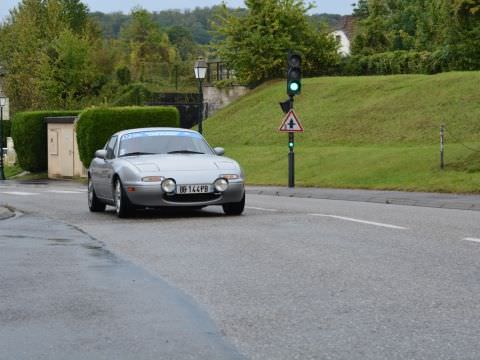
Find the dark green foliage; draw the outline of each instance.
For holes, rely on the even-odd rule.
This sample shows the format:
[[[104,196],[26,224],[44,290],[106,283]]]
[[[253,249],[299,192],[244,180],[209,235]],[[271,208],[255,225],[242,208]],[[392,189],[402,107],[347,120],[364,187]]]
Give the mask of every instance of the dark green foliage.
[[[181,60],[185,61],[194,56],[197,52],[195,43],[192,36],[191,32],[187,28],[180,26],[174,26],[169,28],[167,33],[171,44],[176,47]]]
[[[122,27],[130,20],[130,15],[124,14],[120,12],[115,12],[106,14],[101,12],[92,12],[89,17],[99,24],[104,36],[109,39],[114,38],[118,38]]]
[[[382,75],[405,74],[434,74],[450,70],[450,64],[454,58],[453,54],[440,50],[434,52],[398,51],[379,53],[365,56],[361,55],[356,55],[343,59],[343,75]]]
[[[327,24],[330,29],[333,29],[337,27],[340,23],[342,19],[342,15],[334,14],[323,13],[321,14],[316,14],[310,15],[308,16],[309,20],[317,29],[321,30],[323,25]]]
[[[354,13],[358,19],[355,39],[352,44],[352,55],[363,55],[363,58],[352,59],[358,66],[373,62],[369,68],[368,72],[357,71],[353,73],[370,74],[399,73],[430,73],[449,70],[461,71],[476,70],[480,69],[480,0],[362,0],[357,3]],[[400,63],[401,70],[395,69],[391,71],[383,66],[382,62],[389,62],[393,57],[395,64]],[[409,51],[399,55],[398,51]]]
[[[6,147],[6,138],[11,136],[11,126],[12,122],[10,121],[2,121],[3,129],[2,127],[3,133],[2,131],[3,137],[3,146]]]
[[[19,163],[22,169],[33,172],[39,172],[47,170],[47,126],[44,120],[45,117],[62,116],[75,116],[79,114],[79,111],[38,111],[36,112],[22,112],[16,113],[12,121],[12,125],[11,134],[14,140]]]
[[[123,66],[123,67],[117,69],[116,72],[117,79],[120,85],[126,85],[130,84],[131,80],[131,73],[128,67],[127,66]]]
[[[211,36],[209,32],[211,30],[210,23],[218,6],[212,7],[196,8],[193,10],[167,10],[156,12],[152,15],[156,24],[165,29],[173,27],[180,26],[188,30],[196,44],[207,44],[211,41]],[[95,19],[100,25],[106,38],[119,38],[121,32],[121,28],[131,21],[131,15],[126,15],[118,12],[107,14],[99,12],[90,13],[91,18]]]
[[[83,111],[77,124],[77,139],[80,158],[85,167],[88,167],[93,157],[96,150],[103,148],[109,137],[116,132],[123,130],[132,128],[151,127],[179,127],[179,114],[176,108],[172,107],[125,107],[121,108],[94,108]]]
[[[135,84],[128,87],[119,98],[114,101],[112,105],[115,106],[142,106],[151,98],[152,94],[144,85],[140,84]]]

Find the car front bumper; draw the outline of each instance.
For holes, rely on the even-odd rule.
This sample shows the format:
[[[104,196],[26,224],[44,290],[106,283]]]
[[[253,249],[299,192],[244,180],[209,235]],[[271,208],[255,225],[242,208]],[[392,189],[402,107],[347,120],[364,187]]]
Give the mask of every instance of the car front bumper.
[[[220,205],[228,203],[233,203],[241,201],[245,193],[244,185],[243,181],[235,182],[231,181],[228,188],[225,192],[221,193],[196,194],[182,195],[170,195],[163,192],[159,183],[125,183],[124,188],[131,203],[136,206],[143,207],[194,207],[214,205]]]

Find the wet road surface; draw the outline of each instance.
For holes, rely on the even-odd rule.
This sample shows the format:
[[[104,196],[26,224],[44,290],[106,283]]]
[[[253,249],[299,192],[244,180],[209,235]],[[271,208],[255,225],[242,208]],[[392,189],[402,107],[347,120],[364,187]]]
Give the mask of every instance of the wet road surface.
[[[106,249],[103,244],[72,226],[38,216],[25,215],[0,222],[0,359],[155,359],[243,359],[233,347],[228,344],[204,311],[197,306],[192,300],[163,281],[140,268],[118,258]]]

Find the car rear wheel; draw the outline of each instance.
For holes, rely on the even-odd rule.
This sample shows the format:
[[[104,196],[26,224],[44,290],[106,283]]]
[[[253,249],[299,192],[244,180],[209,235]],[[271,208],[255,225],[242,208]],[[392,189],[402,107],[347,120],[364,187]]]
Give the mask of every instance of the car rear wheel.
[[[92,212],[102,212],[106,209],[106,204],[101,201],[96,195],[94,188],[93,183],[90,177],[88,179],[88,202],[89,210]]]
[[[121,181],[117,178],[114,185],[114,191],[115,209],[116,213],[119,218],[125,218],[131,215],[133,209],[131,204],[123,188]]]
[[[223,206],[222,204],[223,210],[226,215],[240,215],[243,213],[245,205],[245,194],[244,194],[242,199],[240,202],[223,204]]]

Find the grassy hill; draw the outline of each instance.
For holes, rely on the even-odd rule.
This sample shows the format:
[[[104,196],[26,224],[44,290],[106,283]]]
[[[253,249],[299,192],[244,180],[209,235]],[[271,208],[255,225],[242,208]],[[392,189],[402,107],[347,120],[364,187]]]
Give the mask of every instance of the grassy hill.
[[[304,79],[302,95],[296,98],[295,107],[305,129],[305,133],[296,135],[297,185],[314,186],[459,192],[480,192],[480,93],[477,88],[480,81],[480,72],[448,73],[431,76],[427,75],[362,77],[332,77]],[[205,122],[205,136],[212,145],[225,147],[228,155],[238,160],[244,166],[249,184],[268,184],[285,185],[287,181],[287,135],[277,131],[283,115],[278,103],[286,99],[284,81],[278,81],[263,85]],[[439,171],[439,131],[441,123],[446,125],[446,171]]]

